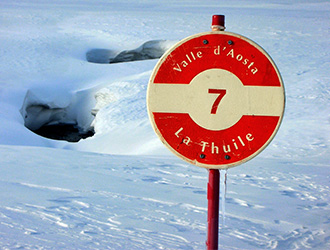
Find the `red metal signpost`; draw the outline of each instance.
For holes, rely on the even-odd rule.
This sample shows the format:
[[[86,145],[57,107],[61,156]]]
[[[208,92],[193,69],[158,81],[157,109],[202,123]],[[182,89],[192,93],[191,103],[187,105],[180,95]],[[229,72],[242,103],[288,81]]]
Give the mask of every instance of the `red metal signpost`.
[[[206,246],[207,246],[207,250],[218,250],[219,224],[219,204],[220,182],[220,171],[217,169],[209,169],[209,180],[207,188],[208,210],[208,226]],[[213,15],[212,20],[212,31],[223,31],[225,28],[225,17],[222,15]],[[213,105],[211,113],[213,112],[216,113],[214,106]],[[227,94],[223,90],[222,95]],[[218,91],[220,97],[221,92]],[[213,94],[217,91],[212,91]]]
[[[210,171],[209,169],[209,180],[207,189],[208,209],[208,225],[207,240],[206,244],[207,246],[207,250],[214,250],[218,249],[218,245],[219,225],[219,206],[220,178],[220,174],[219,170],[215,169],[211,169]]]
[[[148,113],[154,130],[164,144],[176,155],[187,162],[209,169],[208,198],[208,234],[207,245],[208,249],[218,249],[219,186],[219,169],[227,169],[243,163],[251,159],[261,152],[271,142],[279,127],[283,116],[285,99],[282,80],[278,70],[271,58],[261,47],[252,41],[240,35],[224,31],[224,16],[214,15],[212,23],[212,31],[194,35],[184,39],[176,44],[164,54],[155,67],[149,82],[147,95]]]

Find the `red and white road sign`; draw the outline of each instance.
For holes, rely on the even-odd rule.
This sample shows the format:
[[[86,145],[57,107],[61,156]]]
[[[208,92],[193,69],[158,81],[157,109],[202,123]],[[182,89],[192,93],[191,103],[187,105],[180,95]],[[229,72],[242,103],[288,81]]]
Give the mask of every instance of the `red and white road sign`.
[[[279,72],[269,55],[259,46],[251,40],[233,33],[221,31],[201,33],[191,36],[179,42],[163,55],[154,69],[149,82],[147,98],[149,116],[155,131],[165,145],[179,157],[189,162],[202,167],[220,169],[228,168],[242,163],[252,158],[262,151],[270,142],[275,135],[281,122],[284,110],[285,98],[282,80]]]

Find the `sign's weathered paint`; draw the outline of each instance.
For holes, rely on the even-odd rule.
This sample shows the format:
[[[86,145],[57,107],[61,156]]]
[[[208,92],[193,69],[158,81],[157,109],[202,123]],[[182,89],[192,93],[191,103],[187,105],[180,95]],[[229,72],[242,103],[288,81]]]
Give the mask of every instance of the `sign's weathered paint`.
[[[200,167],[219,169],[232,167],[247,161],[262,151],[270,142],[277,132],[283,116],[285,101],[284,88],[280,74],[276,66],[268,54],[259,46],[251,40],[233,33],[220,31],[202,33],[191,36],[179,42],[163,55],[154,69],[149,82],[147,97],[148,111],[151,122],[155,131],[165,145],[174,153],[181,158]]]

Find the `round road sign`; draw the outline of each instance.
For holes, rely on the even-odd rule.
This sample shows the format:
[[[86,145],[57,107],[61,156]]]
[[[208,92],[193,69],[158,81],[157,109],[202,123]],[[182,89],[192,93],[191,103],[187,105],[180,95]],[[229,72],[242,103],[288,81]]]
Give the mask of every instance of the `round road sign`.
[[[263,150],[270,142],[277,132],[283,116],[285,101],[284,89],[280,74],[276,66],[268,54],[258,45],[249,39],[233,33],[221,31],[201,33],[191,36],[179,42],[166,52],[155,67],[149,82],[147,97],[148,111],[151,122],[155,131],[165,145],[180,158],[201,167],[219,169],[223,169],[235,166],[251,159]]]

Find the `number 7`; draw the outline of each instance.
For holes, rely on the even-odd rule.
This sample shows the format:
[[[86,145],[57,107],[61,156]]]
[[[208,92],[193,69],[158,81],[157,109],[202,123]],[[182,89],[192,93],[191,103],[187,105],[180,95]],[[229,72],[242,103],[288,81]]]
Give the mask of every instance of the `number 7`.
[[[214,102],[211,110],[211,114],[216,114],[219,104],[222,99],[225,95],[226,94],[226,90],[224,89],[209,89],[208,92],[210,94],[219,94],[219,95]]]

